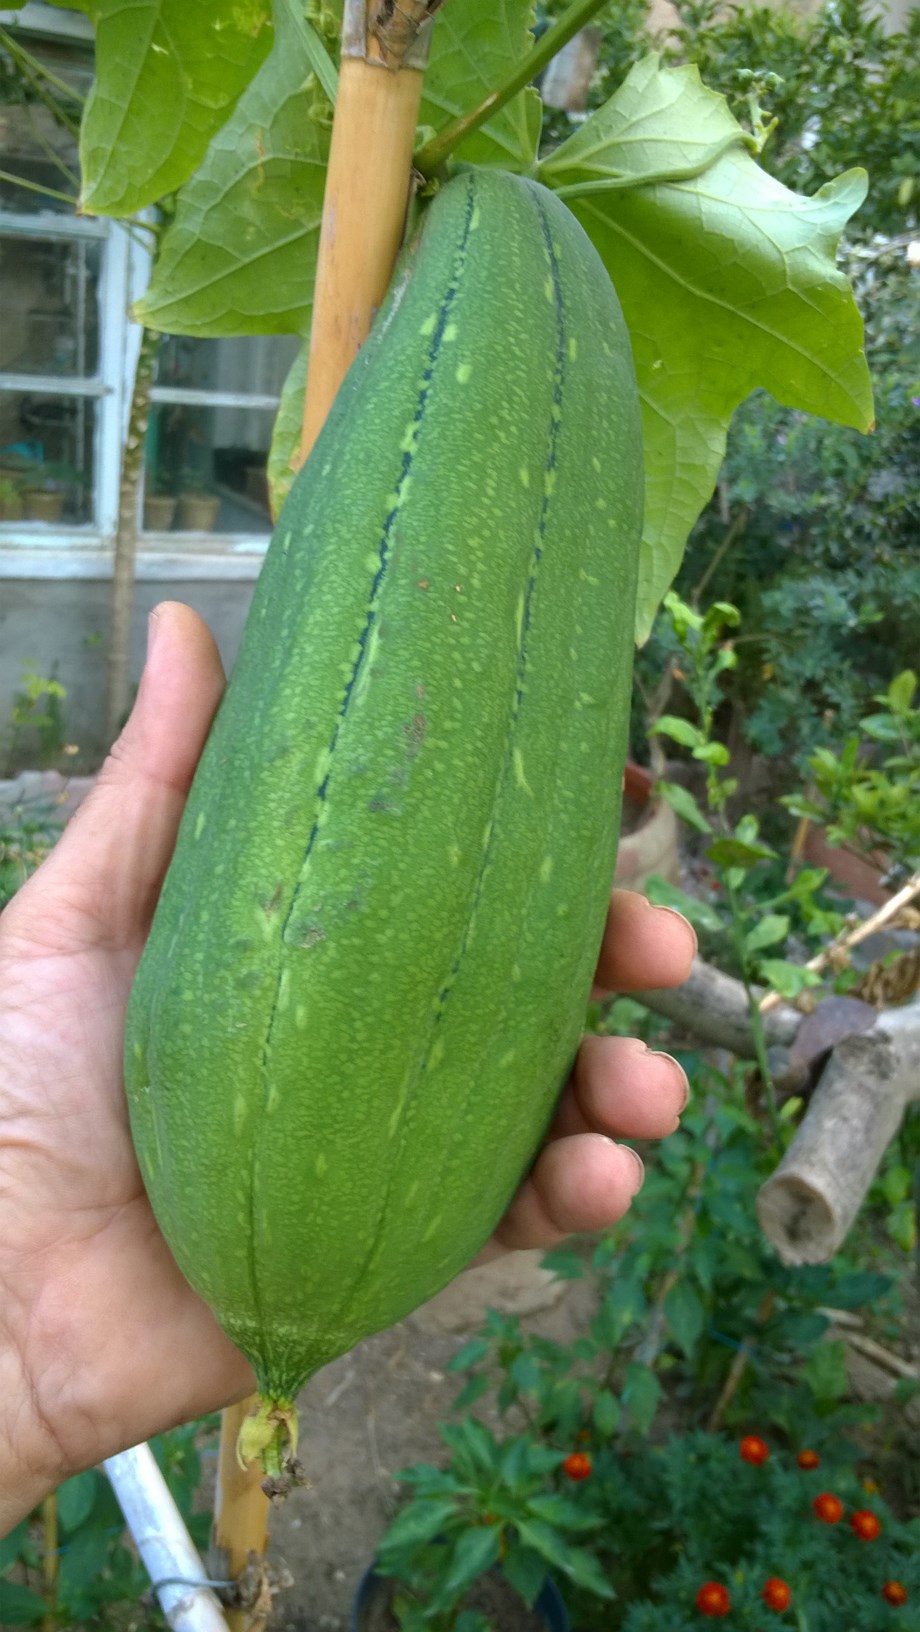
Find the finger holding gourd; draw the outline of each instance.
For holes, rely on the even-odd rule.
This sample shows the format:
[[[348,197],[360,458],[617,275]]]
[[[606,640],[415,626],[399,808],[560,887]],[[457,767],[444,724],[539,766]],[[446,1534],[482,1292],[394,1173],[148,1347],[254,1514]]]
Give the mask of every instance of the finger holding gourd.
[[[469,168],[438,192],[279,519],[251,609],[239,659],[200,765],[130,1004],[125,1070],[135,1142],[152,1205],[181,1268],[255,1367],[264,1403],[248,1443],[275,1472],[293,1428],[293,1396],[316,1369],[424,1301],[456,1274],[491,1234],[539,1148],[575,1054],[605,921],[614,862],[628,708],[642,484],[640,414],[627,333],[607,272],[571,212],[535,182]]]
[[[634,1151],[599,1133],[590,1131],[550,1140],[543,1148],[495,1233],[494,1242],[503,1250],[553,1246],[573,1233],[592,1232],[612,1227],[626,1213],[643,1181],[643,1164]]]

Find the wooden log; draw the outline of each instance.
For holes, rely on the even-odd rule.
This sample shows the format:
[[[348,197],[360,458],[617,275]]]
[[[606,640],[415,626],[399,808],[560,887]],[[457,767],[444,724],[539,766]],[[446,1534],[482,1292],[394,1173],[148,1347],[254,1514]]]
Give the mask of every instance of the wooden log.
[[[759,1193],[757,1207],[760,1226],[786,1264],[821,1263],[834,1255],[852,1225],[886,1149],[897,1132],[908,1103],[920,1097],[920,1003],[884,1012],[872,1030],[845,1039],[834,1048],[787,1153]]]
[[[697,958],[686,981],[678,988],[634,993],[636,1000],[712,1045],[725,1048],[743,1058],[755,1058],[755,1052],[747,994],[741,982]],[[787,1004],[781,1004],[762,1017],[768,1046],[791,1046],[804,1016]]]

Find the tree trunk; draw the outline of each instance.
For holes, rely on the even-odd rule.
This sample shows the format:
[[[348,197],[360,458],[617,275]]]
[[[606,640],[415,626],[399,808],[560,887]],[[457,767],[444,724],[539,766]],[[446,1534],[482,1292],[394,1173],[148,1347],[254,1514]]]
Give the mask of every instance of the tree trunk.
[[[133,608],[138,525],[137,521],[138,495],[143,466],[144,448],[150,409],[150,393],[160,338],[158,333],[145,328],[142,333],[122,461],[117,530],[115,543],[110,632],[107,671],[106,718],[106,737],[109,744],[116,738],[129,708],[130,692],[130,644]]]

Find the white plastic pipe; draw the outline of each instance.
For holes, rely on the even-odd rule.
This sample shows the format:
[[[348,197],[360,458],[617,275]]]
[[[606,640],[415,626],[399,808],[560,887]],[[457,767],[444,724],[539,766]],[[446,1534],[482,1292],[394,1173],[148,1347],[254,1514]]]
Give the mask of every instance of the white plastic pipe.
[[[210,1586],[195,1585],[207,1579],[205,1568],[149,1446],[145,1443],[105,1460],[103,1466],[148,1573],[172,1632],[229,1632],[220,1603]]]

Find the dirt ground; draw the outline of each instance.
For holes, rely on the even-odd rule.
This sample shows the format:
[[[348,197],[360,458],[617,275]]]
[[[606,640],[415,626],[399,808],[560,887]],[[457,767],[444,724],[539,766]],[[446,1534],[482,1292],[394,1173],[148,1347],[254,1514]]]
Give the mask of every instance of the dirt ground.
[[[400,1468],[420,1460],[439,1460],[445,1448],[437,1435],[437,1421],[445,1419],[462,1380],[445,1370],[451,1358],[482,1321],[487,1305],[521,1315],[525,1329],[568,1342],[590,1317],[590,1295],[584,1283],[556,1282],[539,1268],[539,1254],[528,1253],[470,1272],[404,1323],[367,1341],[314,1378],[301,1398],[301,1456],[312,1484],[294,1493],[273,1516],[270,1559],[276,1569],[287,1568],[295,1583],[278,1597],[271,1632],[347,1632],[355,1588],[395,1510],[399,1488],[393,1474]]]

